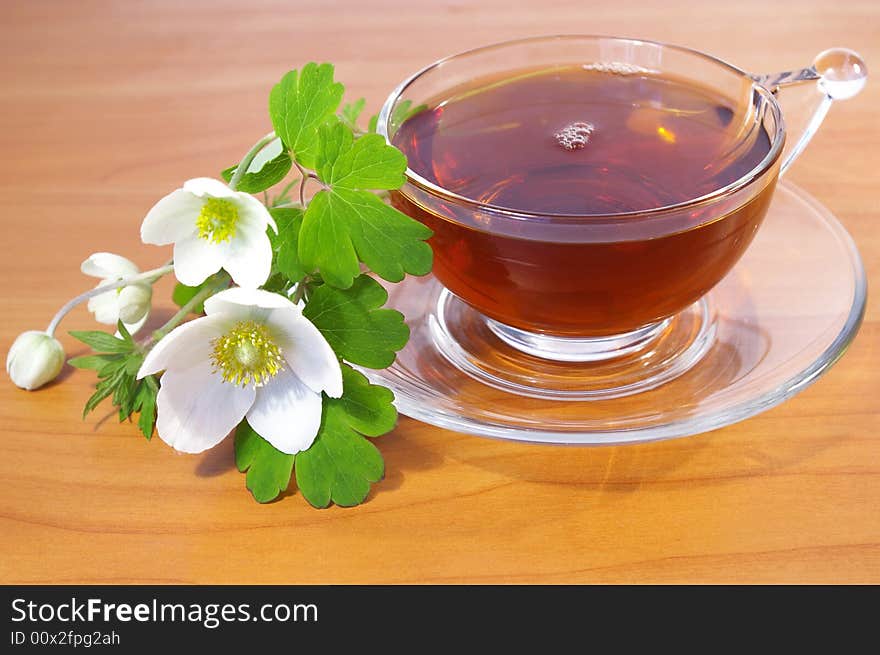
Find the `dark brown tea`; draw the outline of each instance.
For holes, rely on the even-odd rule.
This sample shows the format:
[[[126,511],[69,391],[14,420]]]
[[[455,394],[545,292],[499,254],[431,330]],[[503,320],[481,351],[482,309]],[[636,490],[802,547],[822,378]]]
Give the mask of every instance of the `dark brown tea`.
[[[554,215],[553,220],[576,220],[589,232],[589,215],[607,222],[607,215],[641,212],[693,200],[727,186],[758,167],[772,147],[765,129],[731,100],[689,81],[639,70],[575,66],[509,74],[502,79],[484,79],[457,90],[407,119],[393,136],[393,143],[407,155],[410,169],[436,185],[480,203],[521,212]],[[727,273],[751,241],[765,213],[774,184],[768,185],[745,205],[723,211],[711,203],[680,213],[680,222],[659,235],[632,238],[632,223],[627,237],[560,241],[498,234],[490,223],[453,221],[413,204],[402,192],[392,198],[397,207],[434,230],[435,274],[447,288],[488,316],[514,327],[558,335],[597,336],[629,331],[674,314],[701,297]],[[620,220],[644,221],[637,214]]]

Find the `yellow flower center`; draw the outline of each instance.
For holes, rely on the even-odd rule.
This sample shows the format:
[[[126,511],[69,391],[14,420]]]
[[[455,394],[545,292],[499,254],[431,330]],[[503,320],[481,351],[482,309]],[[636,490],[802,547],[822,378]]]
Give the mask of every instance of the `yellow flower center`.
[[[237,206],[229,200],[221,198],[208,198],[205,202],[197,219],[196,224],[200,238],[216,243],[223,243],[235,237],[239,214]]]
[[[223,381],[244,387],[249,385],[262,386],[277,374],[281,370],[284,361],[280,349],[276,344],[266,326],[251,320],[237,322],[225,335],[212,340],[213,351],[212,360],[215,371],[221,374]]]

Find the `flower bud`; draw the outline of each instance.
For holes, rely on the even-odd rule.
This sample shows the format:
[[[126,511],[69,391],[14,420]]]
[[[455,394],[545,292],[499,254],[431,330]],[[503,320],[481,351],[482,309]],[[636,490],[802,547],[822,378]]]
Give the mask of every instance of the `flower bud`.
[[[144,324],[151,309],[152,287],[150,283],[138,283],[121,287],[93,297],[89,300],[88,309],[99,323],[114,325],[121,320],[131,334],[135,334]],[[106,285],[130,276],[137,275],[140,271],[136,265],[125,257],[113,253],[99,252],[91,255],[81,265],[81,271],[87,275],[100,278],[99,286]]]
[[[18,387],[29,390],[34,390],[55,379],[62,369],[65,361],[65,353],[60,342],[45,332],[39,331],[30,331],[20,334],[11,347],[7,357],[6,368],[8,374],[12,380]]]
[[[134,284],[125,287],[120,290],[118,295],[119,317],[125,324],[134,324],[144,318],[151,309],[152,288],[150,285],[138,284]]]

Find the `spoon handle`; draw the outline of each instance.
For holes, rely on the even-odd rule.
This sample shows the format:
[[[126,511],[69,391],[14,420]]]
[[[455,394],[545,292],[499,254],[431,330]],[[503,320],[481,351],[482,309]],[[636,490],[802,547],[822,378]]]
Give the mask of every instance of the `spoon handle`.
[[[861,91],[867,81],[867,67],[862,57],[852,50],[841,48],[834,48],[824,51],[817,56],[811,66],[796,70],[765,74],[750,75],[753,81],[771,91],[776,96],[780,90],[807,82],[816,82],[817,93],[811,101],[809,110],[805,116],[789,116],[787,111],[785,117],[788,134],[786,148],[780,170],[781,176],[801,153],[820,126],[833,102],[853,97]]]

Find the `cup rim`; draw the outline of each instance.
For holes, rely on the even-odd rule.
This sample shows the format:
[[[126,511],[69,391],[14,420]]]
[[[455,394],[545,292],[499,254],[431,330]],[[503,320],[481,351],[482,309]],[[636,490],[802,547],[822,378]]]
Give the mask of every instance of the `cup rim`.
[[[746,187],[770,169],[780,157],[784,146],[786,131],[782,111],[772,92],[758,82],[746,71],[722,59],[692,48],[646,39],[590,34],[556,34],[507,40],[462,51],[439,59],[415,72],[395,87],[386,99],[378,115],[376,130],[389,144],[393,145],[388,130],[395,103],[407,89],[420,78],[450,61],[490,50],[544,41],[607,40],[630,43],[635,45],[646,44],[674,50],[703,59],[728,70],[750,81],[753,90],[763,96],[772,109],[776,123],[776,130],[772,137],[771,148],[762,160],[752,169],[733,182],[701,196],[681,202],[643,210],[613,213],[573,214],[519,210],[483,202],[458,194],[430,181],[407,166],[405,173],[407,182],[440,199],[516,220],[564,220],[571,223],[601,221],[631,220],[635,217],[652,217],[703,206],[729,196]]]

